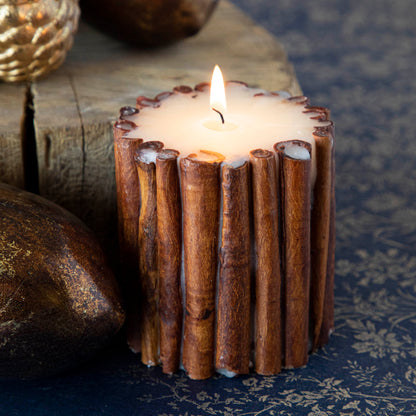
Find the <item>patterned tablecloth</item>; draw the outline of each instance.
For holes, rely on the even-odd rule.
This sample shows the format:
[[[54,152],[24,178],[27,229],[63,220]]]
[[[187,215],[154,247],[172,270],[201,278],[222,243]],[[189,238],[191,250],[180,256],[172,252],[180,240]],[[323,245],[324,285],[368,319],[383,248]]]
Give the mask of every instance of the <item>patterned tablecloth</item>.
[[[336,331],[327,347],[311,356],[307,368],[283,372],[276,377],[247,376],[230,379],[219,376],[207,381],[192,382],[182,372],[173,376],[164,376],[159,369],[146,369],[132,353],[113,349],[78,371],[50,380],[21,383],[0,382],[0,415],[76,415],[80,416],[175,415],[306,415],[310,416],[349,415],[416,415],[416,106],[414,102],[416,95],[416,4],[414,0],[387,1],[353,0],[348,1],[316,0],[309,2],[289,0],[234,0],[237,4],[278,37],[285,44],[305,93],[315,105],[329,106],[336,124],[337,200],[337,226],[335,310]]]

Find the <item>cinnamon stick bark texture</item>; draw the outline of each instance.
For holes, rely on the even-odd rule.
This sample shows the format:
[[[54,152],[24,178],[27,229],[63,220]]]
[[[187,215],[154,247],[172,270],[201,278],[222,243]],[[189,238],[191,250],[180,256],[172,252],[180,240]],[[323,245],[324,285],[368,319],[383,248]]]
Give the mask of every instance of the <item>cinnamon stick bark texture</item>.
[[[308,359],[308,332],[309,310],[310,276],[310,245],[311,191],[311,160],[310,155],[311,147],[307,142],[293,141],[278,143],[275,148],[279,155],[279,162],[281,167],[282,195],[282,211],[284,259],[284,364],[286,368],[300,367],[306,364]]]
[[[234,167],[227,164],[223,165],[222,172],[222,222],[218,297],[217,314],[216,351],[216,370],[223,369],[234,374],[245,374],[249,373],[250,355],[250,225],[249,202],[249,163],[245,162],[241,167]]]
[[[160,334],[160,359],[162,363],[164,373],[173,373],[178,370],[180,361],[183,311],[181,281],[182,241],[182,214],[179,175],[177,160],[179,152],[165,149],[158,153],[156,161],[157,207],[157,217],[159,269],[159,296]]]
[[[131,349],[136,352],[140,351],[139,315],[137,298],[139,291],[138,250],[137,244],[138,218],[140,201],[139,196],[139,185],[134,158],[136,150],[142,140],[137,138],[133,139],[122,137],[137,125],[129,121],[123,120],[123,115],[127,112],[131,114],[138,111],[130,107],[130,111],[123,107],[120,112],[120,118],[113,127],[114,137],[115,170],[116,180],[118,224],[119,243],[121,266],[121,285],[125,296],[127,313],[126,322],[127,342]]]
[[[330,239],[331,197],[332,191],[332,157],[333,139],[327,128],[319,128],[314,132],[316,155],[317,174],[313,194],[313,202],[311,226],[311,282],[310,305],[311,325],[312,347],[314,350],[321,346],[319,341],[324,315],[324,308],[326,293],[327,272],[328,264],[328,254]]]
[[[216,154],[201,153],[197,155],[194,154],[180,160],[182,192],[184,256],[185,286],[185,297],[186,301],[185,312],[183,350],[183,364],[190,378],[197,379],[206,379],[214,374],[215,316],[216,282],[218,258],[218,237],[221,193],[220,180],[220,169],[223,156]]]
[[[330,336],[334,330],[334,288],[335,266],[335,213],[336,209],[335,198],[335,147],[333,142],[331,158],[331,195],[329,237],[329,243],[327,269],[326,279],[324,308],[323,317],[320,334],[317,344],[318,348],[328,343]],[[329,129],[329,135],[334,137],[334,128],[332,124]]]
[[[255,306],[255,372],[264,375],[278,374],[281,370],[282,356],[281,317],[281,278],[279,236],[278,199],[278,182],[276,161],[274,153],[266,150],[257,149],[249,153],[252,171],[253,212],[254,222],[255,254],[255,293],[256,297]]]
[[[159,364],[159,329],[158,306],[158,268],[157,245],[157,208],[156,185],[156,166],[154,162],[156,159],[156,154],[164,145],[160,142],[149,141],[139,145],[136,154],[136,160],[140,194],[140,208],[138,228],[138,242],[139,264],[141,294],[140,298],[141,312],[140,321],[141,343],[141,359],[144,365],[153,366]]]

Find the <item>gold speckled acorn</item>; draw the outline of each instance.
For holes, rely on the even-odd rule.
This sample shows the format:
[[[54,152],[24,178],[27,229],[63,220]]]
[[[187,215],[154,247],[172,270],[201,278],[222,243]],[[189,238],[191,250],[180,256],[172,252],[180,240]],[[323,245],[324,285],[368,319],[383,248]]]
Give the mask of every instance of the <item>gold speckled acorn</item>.
[[[63,62],[67,52],[72,46],[74,33],[76,32],[80,12],[77,0],[0,0],[0,79],[7,82],[30,81],[42,76],[59,67]]]

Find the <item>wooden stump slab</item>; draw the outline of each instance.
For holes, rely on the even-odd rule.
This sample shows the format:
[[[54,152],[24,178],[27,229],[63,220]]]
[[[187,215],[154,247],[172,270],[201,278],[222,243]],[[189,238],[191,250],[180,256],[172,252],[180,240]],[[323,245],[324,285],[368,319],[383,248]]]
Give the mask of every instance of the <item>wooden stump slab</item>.
[[[0,181],[24,187],[23,160],[34,158],[36,163],[32,163],[27,176],[37,176],[40,194],[60,204],[81,218],[103,239],[116,236],[116,212],[112,124],[117,117],[119,108],[125,105],[135,105],[135,98],[140,95],[153,96],[162,91],[171,90],[174,86],[183,84],[192,86],[202,81],[209,81],[214,64],[220,64],[226,79],[242,80],[250,85],[272,90],[285,90],[297,95],[301,92],[292,67],[288,61],[284,49],[272,35],[252,22],[245,14],[226,0],[222,0],[210,21],[197,36],[165,48],[149,50],[136,49],[112,39],[81,22],[74,44],[63,66],[43,80],[37,81],[26,87],[22,85],[0,85]],[[33,122],[34,126],[33,137],[26,138],[22,136],[21,120],[25,115],[27,89],[32,93],[34,110]],[[35,141],[36,153],[32,151],[24,157],[25,142]]]
[[[13,85],[0,84],[0,181],[22,188],[24,185],[23,153],[22,135],[24,120],[26,100],[26,87],[22,85],[17,86]]]

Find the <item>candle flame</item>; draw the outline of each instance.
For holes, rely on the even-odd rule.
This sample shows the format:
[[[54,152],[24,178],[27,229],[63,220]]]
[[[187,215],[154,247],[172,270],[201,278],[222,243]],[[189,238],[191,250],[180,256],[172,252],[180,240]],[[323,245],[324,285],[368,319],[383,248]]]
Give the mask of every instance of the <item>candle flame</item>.
[[[226,106],[225,87],[222,73],[218,65],[216,65],[213,72],[211,83],[210,104],[212,109],[217,112],[221,115],[226,111]]]

